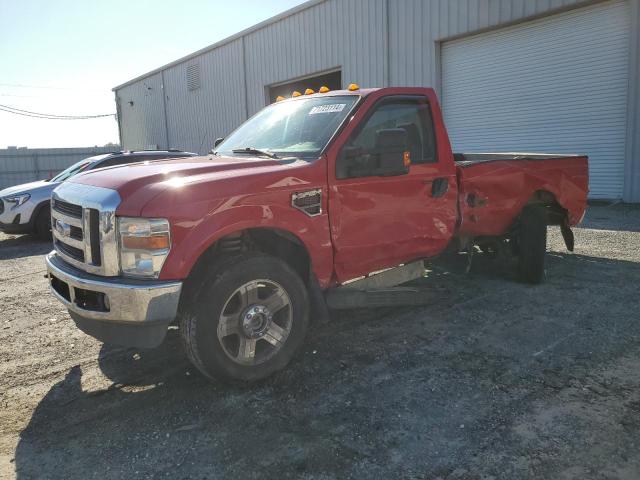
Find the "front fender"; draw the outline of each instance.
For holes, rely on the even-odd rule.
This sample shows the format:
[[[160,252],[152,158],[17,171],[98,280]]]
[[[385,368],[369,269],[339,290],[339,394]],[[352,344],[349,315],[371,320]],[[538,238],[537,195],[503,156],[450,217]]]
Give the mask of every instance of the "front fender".
[[[252,228],[267,228],[283,230],[297,237],[308,251],[312,264],[312,268],[322,288],[328,286],[333,272],[333,254],[330,236],[328,215],[324,213],[313,218],[290,206],[290,192],[277,192],[270,201],[253,197],[239,196],[220,202],[206,215],[200,220],[179,219],[172,222],[172,249],[163,267],[160,278],[165,280],[186,278],[197,261],[204,252],[222,238],[233,233]],[[326,203],[326,194],[323,194],[323,203]],[[326,212],[326,204],[321,211]]]

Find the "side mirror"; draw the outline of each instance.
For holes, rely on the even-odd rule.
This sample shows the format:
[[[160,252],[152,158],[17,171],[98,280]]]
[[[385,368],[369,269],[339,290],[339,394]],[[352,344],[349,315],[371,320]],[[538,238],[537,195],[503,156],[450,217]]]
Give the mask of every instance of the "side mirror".
[[[220,137],[218,138],[214,141],[214,148],[218,146],[224,139],[225,138]]]
[[[382,176],[402,175],[409,173],[408,140],[408,135],[406,130],[401,128],[395,128],[391,129],[384,129],[376,131],[375,146],[374,153],[378,158],[377,175]]]
[[[338,179],[371,176],[390,176],[407,174],[409,170],[408,143],[408,135],[405,129],[396,128],[378,130],[375,135],[375,146],[371,149],[364,149],[358,146],[348,145],[343,148],[337,163],[336,175]]]
[[[349,145],[348,145],[343,148],[343,156],[348,159],[353,159],[361,156],[365,153],[363,148],[361,146]]]
[[[336,167],[336,178],[371,177],[382,177],[396,175],[404,175],[409,173],[408,140],[408,135],[406,130],[402,128],[389,128],[376,131],[375,146],[369,150],[353,145],[347,145],[342,148]]]

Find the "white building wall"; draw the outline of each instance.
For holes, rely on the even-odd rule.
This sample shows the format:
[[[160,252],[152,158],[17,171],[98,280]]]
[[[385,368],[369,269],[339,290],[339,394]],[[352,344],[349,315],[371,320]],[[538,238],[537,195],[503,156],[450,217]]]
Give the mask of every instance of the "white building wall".
[[[167,148],[161,74],[156,73],[117,90],[116,98],[121,144],[124,148],[133,150],[150,148],[156,144],[158,149]]]
[[[210,150],[216,138],[227,134],[246,118],[244,81],[242,51],[242,39],[238,39],[221,47],[203,54],[189,61],[172,66],[163,72],[166,97],[167,125],[169,143],[172,148],[179,148],[184,150],[204,153]],[[187,85],[187,66],[200,65],[200,88],[189,92]]]
[[[248,98],[248,110],[250,115],[265,106],[266,99],[265,86],[338,67],[342,70],[343,83],[357,82],[369,86],[383,85],[385,68],[385,0],[328,0],[249,34],[245,38]]]
[[[396,86],[407,86],[426,85],[440,88],[439,54],[439,42],[454,37],[512,23],[544,14],[550,14],[575,5],[592,3],[579,0],[389,0],[390,83]]]
[[[215,138],[226,135],[241,122],[266,104],[266,90],[269,85],[340,68],[344,86],[353,81],[364,87],[379,86],[432,86],[441,91],[440,51],[442,42],[452,39],[595,3],[591,0],[313,0],[225,40],[133,80],[114,89],[119,103],[121,138],[124,148],[143,148],[156,145],[160,148],[180,148],[204,153],[210,149]],[[627,0],[631,3],[630,76],[628,127],[625,167],[624,200],[640,202],[640,137],[639,46],[640,0]],[[186,67],[195,61],[202,64],[202,85],[200,90],[188,91],[186,84]],[[163,76],[166,98],[162,101]]]

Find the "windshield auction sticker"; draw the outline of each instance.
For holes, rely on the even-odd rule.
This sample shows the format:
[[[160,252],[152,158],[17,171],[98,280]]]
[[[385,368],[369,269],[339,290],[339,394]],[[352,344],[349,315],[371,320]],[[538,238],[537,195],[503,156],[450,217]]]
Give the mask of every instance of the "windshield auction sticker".
[[[341,112],[346,106],[346,104],[328,104],[326,105],[318,106],[314,107],[310,110],[308,115],[318,114],[323,113],[334,113]]]

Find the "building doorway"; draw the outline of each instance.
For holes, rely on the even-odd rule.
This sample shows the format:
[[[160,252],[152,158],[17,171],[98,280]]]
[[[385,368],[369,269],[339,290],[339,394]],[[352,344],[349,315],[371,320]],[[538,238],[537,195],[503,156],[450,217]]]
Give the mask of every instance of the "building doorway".
[[[268,87],[268,93],[269,103],[274,102],[278,96],[282,96],[286,98],[290,97],[293,91],[298,91],[302,94],[308,87],[317,92],[321,86],[325,86],[332,90],[338,90],[342,88],[341,70],[326,73],[307,77],[293,81]]]

